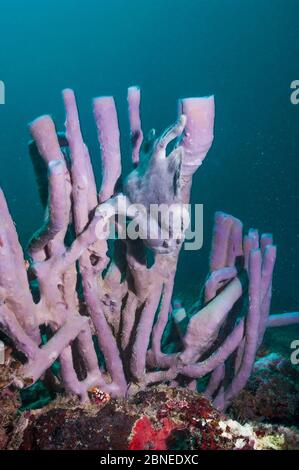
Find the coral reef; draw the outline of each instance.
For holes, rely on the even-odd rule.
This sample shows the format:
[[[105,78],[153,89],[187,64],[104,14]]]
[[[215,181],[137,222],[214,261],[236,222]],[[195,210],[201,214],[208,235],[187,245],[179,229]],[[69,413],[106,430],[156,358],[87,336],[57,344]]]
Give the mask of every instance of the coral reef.
[[[19,415],[18,411],[20,407],[20,397],[17,390],[12,390],[3,386],[6,382],[11,380],[14,376],[17,368],[21,366],[20,362],[14,359],[11,354],[12,350],[11,348],[7,348],[3,364],[0,364],[0,377],[2,382],[0,382],[0,449],[6,448],[11,434],[15,426],[16,420],[18,419]]]
[[[281,423],[289,425],[298,425],[299,419],[299,371],[284,357],[276,353],[272,353],[259,359],[255,362],[251,376],[245,388],[233,401],[229,411],[236,419],[244,421],[260,421],[274,423]]]
[[[178,387],[174,388],[160,385],[140,392],[128,400],[112,399],[107,404],[82,404],[72,401],[58,400],[41,410],[27,412],[21,416],[7,445],[8,449],[35,450],[67,449],[114,450],[213,450],[290,449],[298,447],[299,435],[295,429],[261,424],[241,424],[227,417],[212,407],[209,400],[195,392]]]
[[[188,98],[180,101],[178,120],[158,138],[153,130],[143,139],[139,109],[140,89],[131,86],[128,93],[133,169],[120,186],[122,170],[116,107],[112,97],[101,97],[94,100],[93,107],[102,157],[102,184],[98,193],[88,150],[82,136],[75,96],[72,90],[64,90],[63,96],[66,112],[66,133],[57,133],[51,116],[42,116],[29,124],[33,140],[29,147],[45,212],[45,222],[31,239],[24,257],[3,192],[0,194],[0,328],[16,349],[23,354],[22,365],[2,384],[2,388],[30,386],[40,379],[86,401],[95,394],[98,401],[106,401],[105,414],[111,410],[110,397],[130,397],[154,383],[164,382],[194,389],[199,378],[208,377],[205,393],[219,409],[225,410],[244,387],[251,373],[257,349],[261,345],[266,328],[299,322],[299,313],[269,316],[273,272],[276,256],[272,235],[259,233],[252,228],[244,237],[242,224],[237,218],[220,212],[216,212],[209,271],[200,299],[187,312],[180,303],[171,304],[177,262],[189,222],[188,205],[193,175],[204,159],[213,142],[214,98]],[[135,426],[145,428],[149,440],[156,439],[159,447],[175,429],[171,417],[161,418],[163,429],[156,432],[148,417],[141,417]],[[179,335],[175,351],[166,353],[165,332],[173,324]],[[192,415],[200,420],[206,417],[199,404]],[[150,210],[156,205],[167,207],[166,212]],[[116,235],[112,244],[108,241],[112,227]],[[131,444],[136,447],[143,445],[132,437]],[[128,226],[135,233],[136,237],[128,236]],[[252,445],[246,438],[243,446]],[[226,445],[220,432],[221,445]]]

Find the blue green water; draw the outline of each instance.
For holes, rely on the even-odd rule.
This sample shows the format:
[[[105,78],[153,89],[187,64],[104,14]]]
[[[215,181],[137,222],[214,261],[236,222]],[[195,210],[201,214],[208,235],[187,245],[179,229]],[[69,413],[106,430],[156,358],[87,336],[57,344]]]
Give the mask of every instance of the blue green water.
[[[274,233],[278,251],[272,312],[299,309],[298,263],[299,221],[298,206],[299,141],[298,137],[299,107],[290,103],[290,83],[299,77],[299,0],[80,0],[10,1],[2,0],[0,6],[0,78],[6,85],[6,104],[0,106],[0,184],[4,189],[23,244],[40,224],[42,213],[27,148],[28,134],[27,123],[42,113],[52,113],[59,129],[63,128],[64,113],[60,93],[64,87],[73,87],[77,94],[85,139],[89,145],[98,179],[100,175],[99,151],[91,109],[91,97],[104,94],[113,94],[117,101],[122,138],[124,168],[129,171],[129,135],[126,104],[126,88],[136,83],[142,87],[142,118],[144,131],[155,126],[159,132],[176,119],[177,98],[215,93],[216,103],[215,142],[206,160],[194,179],[192,201],[204,203],[204,248],[198,252],[183,253],[177,278],[177,291],[195,293],[206,274],[213,216],[216,209],[229,212],[243,220],[247,227],[253,226]]]

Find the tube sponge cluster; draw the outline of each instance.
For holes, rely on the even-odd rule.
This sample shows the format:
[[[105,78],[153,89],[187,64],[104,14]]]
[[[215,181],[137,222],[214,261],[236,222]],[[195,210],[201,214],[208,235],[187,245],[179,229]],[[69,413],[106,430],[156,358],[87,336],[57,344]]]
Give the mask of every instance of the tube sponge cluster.
[[[65,132],[57,132],[52,118],[46,114],[29,124],[32,140],[29,145],[42,202],[45,207],[45,220],[41,227],[32,237],[24,254],[19,242],[15,226],[2,191],[0,195],[0,329],[24,356],[23,365],[5,386],[27,387],[39,380],[52,375],[52,383],[59,383],[65,391],[87,402],[90,390],[96,388],[111,396],[125,397],[153,384],[162,382],[196,388],[197,379],[209,375],[205,392],[218,408],[225,409],[246,384],[254,363],[256,352],[262,341],[266,328],[299,321],[299,314],[269,316],[276,251],[271,234],[261,234],[252,228],[244,237],[242,223],[234,217],[220,212],[216,213],[208,275],[200,298],[189,311],[172,299],[178,257],[184,240],[184,226],[180,237],[174,237],[171,227],[162,230],[161,223],[146,213],[141,216],[136,204],[148,208],[153,204],[188,203],[193,175],[204,159],[213,142],[214,112],[214,97],[180,100],[178,121],[157,138],[153,129],[144,138],[140,116],[140,89],[132,86],[127,90],[132,149],[132,171],[125,180],[121,192],[116,189],[122,173],[119,127],[114,97],[98,97],[92,103],[101,152],[102,184],[97,188],[87,145],[84,141],[74,92],[69,89],[62,91],[66,114]],[[155,224],[161,229],[159,239],[133,239],[117,236],[108,255],[107,227],[113,219],[117,235],[121,234],[128,220],[134,219],[142,226],[145,220],[150,228]],[[179,336],[176,352],[164,353],[161,340],[169,322],[174,324]],[[152,250],[154,260],[150,267],[147,261],[147,251]],[[59,371],[54,373],[51,367],[56,360],[59,364]],[[171,143],[175,144],[168,155],[167,146]]]

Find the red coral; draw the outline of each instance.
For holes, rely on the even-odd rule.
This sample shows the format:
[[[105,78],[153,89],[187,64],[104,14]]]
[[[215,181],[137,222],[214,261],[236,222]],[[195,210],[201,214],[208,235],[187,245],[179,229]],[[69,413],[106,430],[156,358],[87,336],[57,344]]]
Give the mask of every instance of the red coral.
[[[137,420],[134,426],[133,431],[133,437],[129,444],[129,450],[144,450],[148,449],[153,450],[167,450],[167,443],[166,441],[172,431],[179,428],[174,422],[167,418],[163,418],[161,421],[162,428],[156,429],[154,428],[151,421],[147,416],[143,416],[143,417]]]

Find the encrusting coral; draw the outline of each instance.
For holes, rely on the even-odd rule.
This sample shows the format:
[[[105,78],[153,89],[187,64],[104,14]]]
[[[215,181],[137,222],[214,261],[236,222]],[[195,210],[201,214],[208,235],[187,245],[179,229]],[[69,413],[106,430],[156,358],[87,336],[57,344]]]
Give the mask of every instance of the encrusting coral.
[[[244,387],[251,373],[257,349],[260,345],[267,327],[298,323],[299,313],[269,316],[273,270],[277,254],[271,234],[261,234],[252,229],[243,237],[242,223],[234,217],[223,213],[216,213],[208,277],[204,286],[202,297],[188,313],[180,304],[171,305],[178,258],[189,221],[186,205],[189,201],[193,174],[201,164],[212,144],[214,120],[214,97],[180,100],[178,121],[159,137],[152,130],[144,139],[139,115],[140,89],[131,86],[128,93],[129,115],[131,130],[133,170],[124,181],[122,190],[117,189],[122,170],[116,107],[112,97],[101,97],[94,100],[93,107],[102,157],[102,184],[98,193],[88,150],[82,136],[75,96],[72,90],[64,90],[63,96],[66,112],[66,132],[57,133],[51,116],[43,116],[30,123],[31,136],[30,151],[36,172],[41,197],[46,213],[44,225],[30,239],[25,260],[3,192],[0,193],[0,328],[24,357],[23,364],[3,386],[25,388],[42,378],[87,402],[91,390],[98,390],[100,396],[125,397],[136,393],[154,383],[184,384],[191,389],[196,388],[196,380],[210,374],[205,393],[219,409],[225,409]],[[165,328],[170,321],[175,323],[181,338],[176,353],[164,353],[161,344]],[[155,204],[173,208],[171,222],[150,210]],[[108,255],[109,227],[113,226],[117,236]],[[134,226],[137,237],[123,236],[128,226]],[[54,373],[52,365],[58,361],[59,370]],[[48,190],[45,184],[45,168],[48,175]],[[149,251],[155,259],[149,264]],[[167,154],[169,143],[173,149]]]

